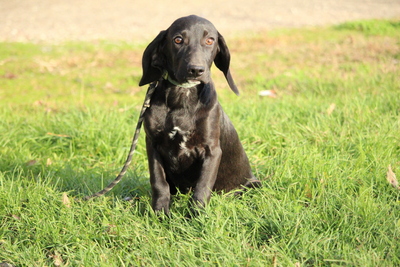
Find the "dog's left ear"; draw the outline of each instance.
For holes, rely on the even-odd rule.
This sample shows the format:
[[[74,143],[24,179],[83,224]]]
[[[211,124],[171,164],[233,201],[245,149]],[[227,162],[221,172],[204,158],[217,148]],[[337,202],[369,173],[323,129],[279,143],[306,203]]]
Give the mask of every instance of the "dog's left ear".
[[[228,83],[231,89],[235,94],[239,95],[239,91],[234,82],[229,69],[230,63],[230,53],[225,41],[223,37],[219,32],[218,35],[218,51],[214,59],[214,62],[218,69],[219,69],[223,72]]]
[[[162,77],[163,73],[163,67],[165,63],[165,58],[161,51],[167,31],[161,31],[153,41],[148,45],[143,54],[142,63],[143,74],[141,79],[138,86],[140,86],[156,81]]]

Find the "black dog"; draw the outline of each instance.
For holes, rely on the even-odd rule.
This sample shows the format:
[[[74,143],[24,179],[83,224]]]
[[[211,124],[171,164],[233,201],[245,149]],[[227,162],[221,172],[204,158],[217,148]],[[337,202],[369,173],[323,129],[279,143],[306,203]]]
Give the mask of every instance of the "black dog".
[[[178,190],[184,194],[193,188],[193,203],[195,207],[203,207],[209,200],[212,190],[218,190],[229,191],[236,188],[245,187],[257,187],[261,184],[253,175],[247,157],[231,122],[220,106],[214,86],[210,76],[210,69],[213,62],[224,74],[231,89],[238,95],[238,90],[229,72],[230,54],[223,37],[208,20],[193,15],[177,19],[166,31],[161,31],[158,35],[147,47],[143,56],[143,75],[139,86],[159,81],[151,100],[151,105],[144,115],[144,120],[146,135],[146,144],[152,191],[152,206],[155,211],[163,211],[168,214],[171,194],[175,194]]]

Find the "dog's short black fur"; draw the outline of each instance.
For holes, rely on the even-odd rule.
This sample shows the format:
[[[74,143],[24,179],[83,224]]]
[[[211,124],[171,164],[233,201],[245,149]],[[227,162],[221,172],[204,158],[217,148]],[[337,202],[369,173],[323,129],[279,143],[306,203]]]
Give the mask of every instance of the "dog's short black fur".
[[[193,189],[193,204],[197,207],[203,207],[210,197],[212,190],[218,190],[229,191],[236,188],[260,186],[260,182],[253,175],[246,155],[234,127],[217,100],[217,95],[210,74],[210,69],[213,62],[224,74],[231,89],[238,95],[238,90],[232,78],[229,70],[230,60],[230,53],[223,37],[209,21],[197,16],[192,15],[176,20],[166,31],[161,31],[158,35],[147,47],[143,56],[143,75],[140,82],[140,86],[153,82],[159,81],[151,100],[151,107],[145,112],[144,122],[146,134],[146,143],[152,191],[152,206],[155,211],[163,211],[168,214],[171,194],[175,194],[178,190],[184,193]]]

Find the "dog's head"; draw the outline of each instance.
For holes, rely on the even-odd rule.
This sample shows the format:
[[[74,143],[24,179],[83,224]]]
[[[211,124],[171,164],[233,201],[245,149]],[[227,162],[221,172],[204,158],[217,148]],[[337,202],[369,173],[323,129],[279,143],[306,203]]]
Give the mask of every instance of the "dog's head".
[[[231,89],[237,94],[239,93],[230,73],[229,67],[230,63],[230,52],[223,37],[216,29],[212,23],[205,19],[194,15],[177,19],[167,30],[161,31],[158,35],[148,46],[144,52],[142,61],[143,75],[139,84],[141,86],[160,79],[165,72],[175,81],[179,84],[194,82],[207,83],[211,82],[210,69],[213,62],[223,72]]]

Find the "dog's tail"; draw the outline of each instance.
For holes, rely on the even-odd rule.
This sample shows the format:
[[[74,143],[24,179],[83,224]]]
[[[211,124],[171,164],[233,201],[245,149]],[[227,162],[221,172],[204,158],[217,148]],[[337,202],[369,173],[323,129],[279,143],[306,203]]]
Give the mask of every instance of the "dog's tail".
[[[145,98],[139,117],[134,135],[128,156],[120,172],[116,178],[106,187],[100,191],[92,195],[86,197],[83,199],[88,200],[92,198],[99,197],[104,195],[110,191],[120,182],[127,171],[128,168],[131,163],[133,155],[137,145],[140,132],[141,128],[144,118],[144,114],[148,107],[150,107],[150,103],[151,97],[155,90],[157,86],[158,82],[155,82],[150,85],[146,94]]]

